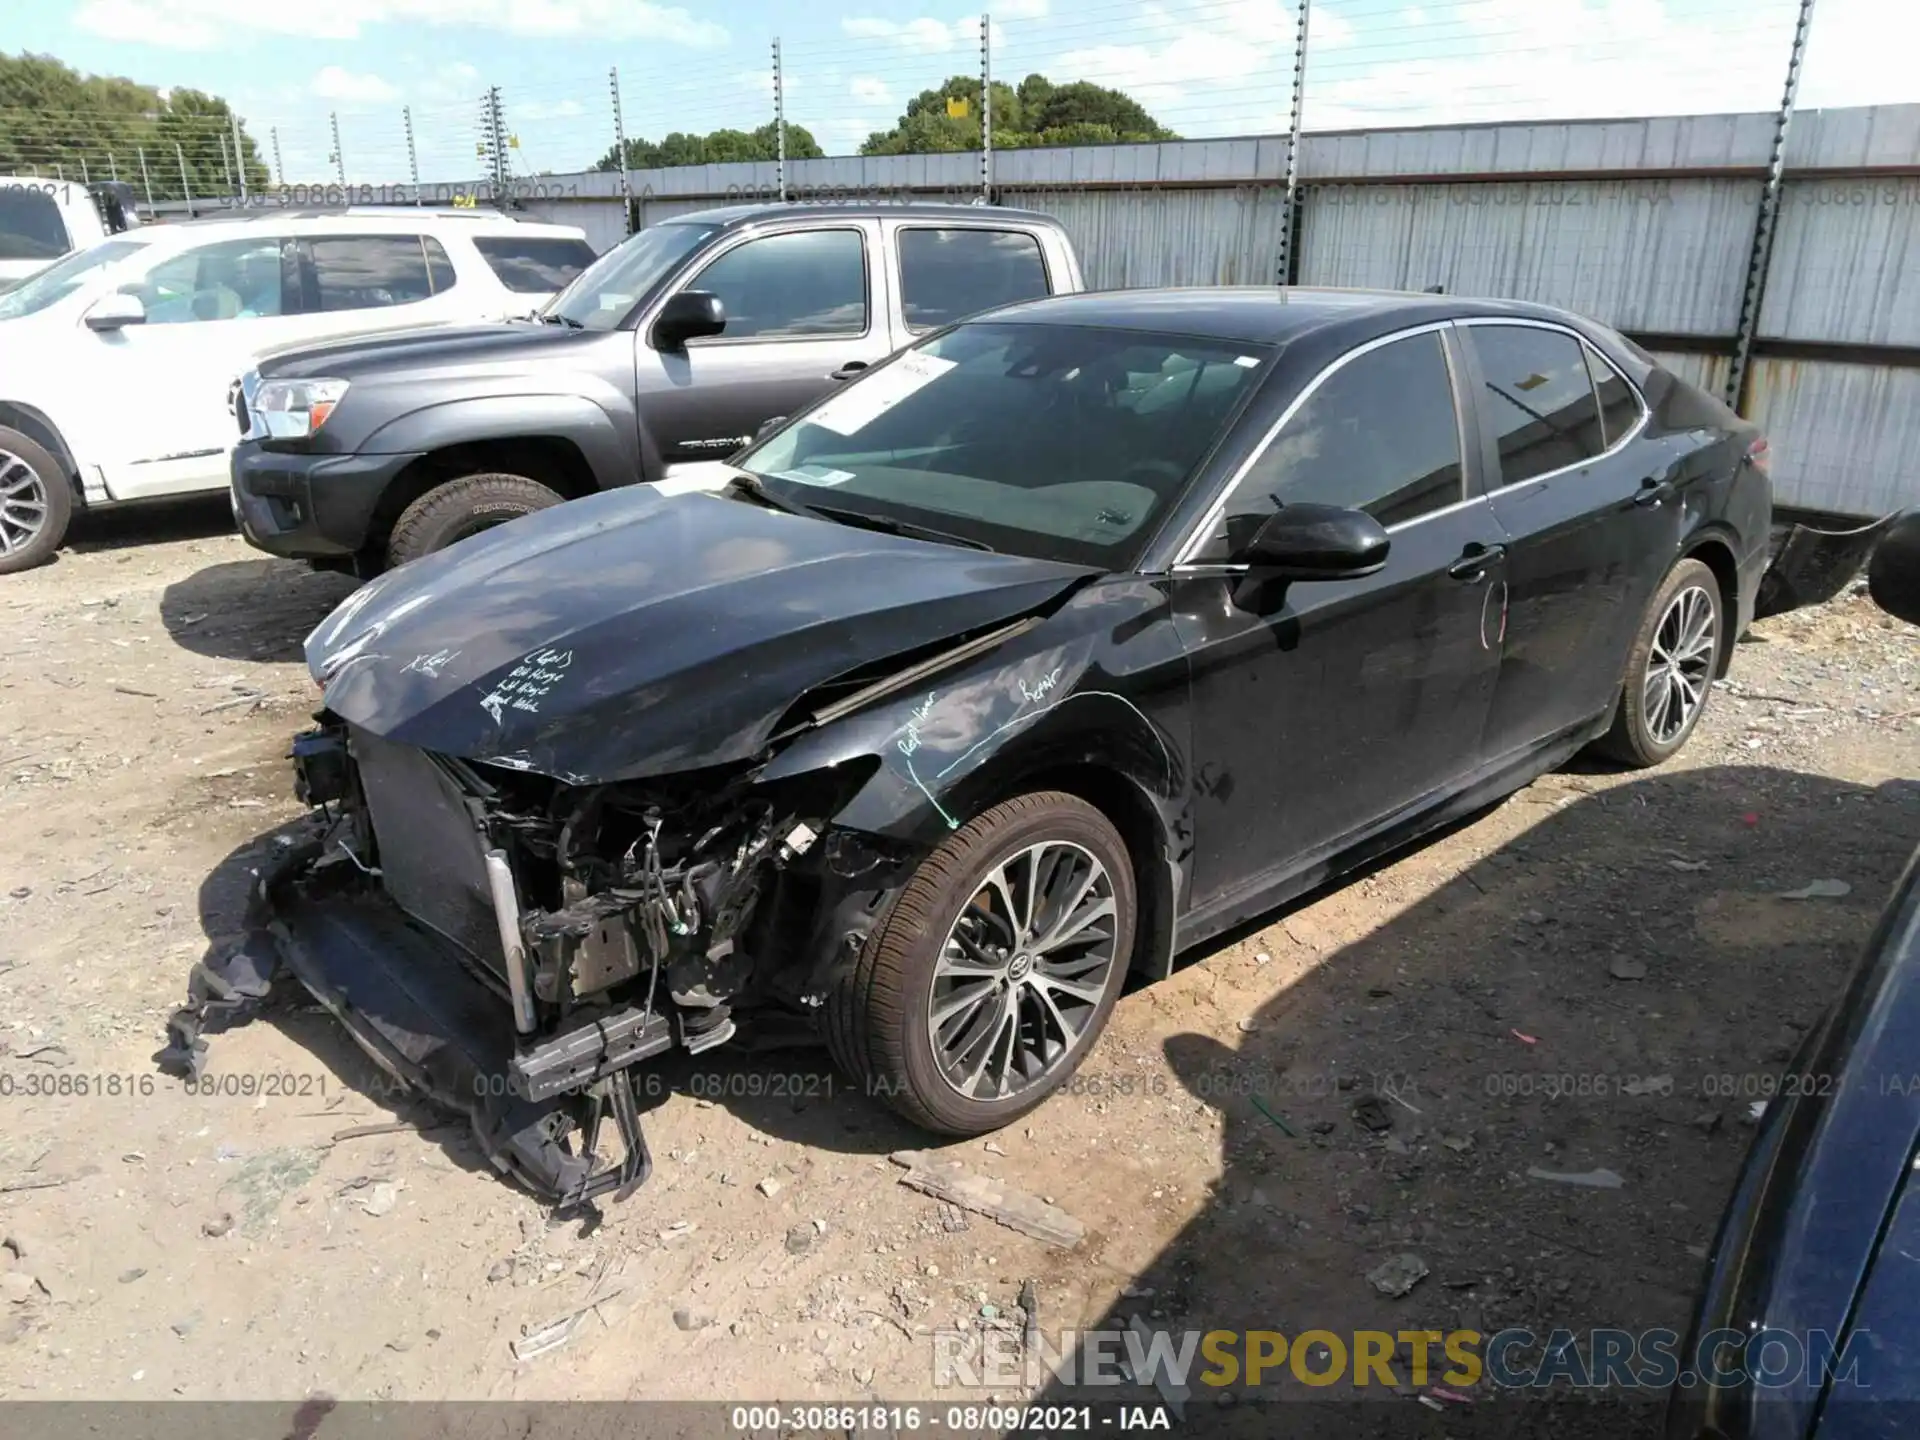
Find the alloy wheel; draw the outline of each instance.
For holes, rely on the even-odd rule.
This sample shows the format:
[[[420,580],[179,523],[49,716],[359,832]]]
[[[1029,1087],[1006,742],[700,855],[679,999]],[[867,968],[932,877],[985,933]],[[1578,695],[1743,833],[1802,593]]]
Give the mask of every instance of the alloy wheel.
[[[1674,594],[1656,629],[1646,664],[1643,695],[1645,722],[1649,736],[1661,747],[1674,744],[1685,734],[1699,712],[1711,680],[1717,645],[1715,602],[1702,586],[1690,585]]]
[[[43,481],[31,465],[12,453],[0,449],[0,556],[11,555],[25,548],[39,533],[47,520],[48,500]]]
[[[928,1003],[929,1032],[938,1068],[947,1085],[968,1099],[997,1101],[1030,1089],[1076,1053],[1091,1030],[1116,964],[1117,909],[1112,878],[1094,854],[1072,842],[1043,840],[995,864],[949,929],[938,956]]]

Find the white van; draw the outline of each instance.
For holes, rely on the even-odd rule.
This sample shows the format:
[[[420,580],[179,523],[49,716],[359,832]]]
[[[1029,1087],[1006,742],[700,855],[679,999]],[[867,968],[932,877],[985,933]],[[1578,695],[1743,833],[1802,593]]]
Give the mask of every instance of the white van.
[[[57,550],[74,510],[229,489],[229,454],[240,436],[232,402],[238,379],[269,351],[369,332],[527,317],[596,258],[576,227],[523,222],[495,211],[371,207],[323,213],[273,209],[223,219],[140,226],[65,256],[0,298],[0,575],[36,565]]]
[[[119,182],[87,187],[75,182],[27,176],[0,176],[0,293],[4,293],[67,254],[87,247],[139,224],[130,188]]]

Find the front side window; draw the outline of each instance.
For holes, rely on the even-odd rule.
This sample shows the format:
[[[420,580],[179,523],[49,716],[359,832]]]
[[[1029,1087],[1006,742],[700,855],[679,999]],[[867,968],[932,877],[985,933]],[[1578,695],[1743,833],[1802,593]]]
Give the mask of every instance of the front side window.
[[[123,284],[120,291],[137,296],[145,307],[148,325],[167,325],[277,316],[297,311],[298,306],[286,304],[282,259],[283,238],[272,236],[251,236],[185,250],[155,265],[140,279]]]
[[[563,290],[595,260],[594,250],[584,240],[554,237],[484,236],[473,239],[476,249],[505,288],[516,294],[552,293]]]
[[[718,340],[781,339],[860,335],[868,329],[865,241],[860,230],[829,229],[773,235],[745,242],[721,256],[691,280],[688,288],[715,294],[723,304],[727,325]]]
[[[307,241],[314,287],[314,309],[325,312],[388,308],[426,300],[436,292],[429,258],[438,260],[448,274],[452,268],[437,241],[420,235],[389,235],[385,236],[316,236]]]
[[[1459,501],[1464,493],[1460,433],[1450,373],[1441,337],[1433,332],[1403,338],[1355,356],[1321,381],[1235,485],[1220,519],[1191,559],[1201,563],[1226,563],[1245,548],[1263,523],[1283,504],[1313,503],[1365,510],[1386,526],[1404,522]]]
[[[1582,343],[1567,332],[1530,326],[1477,325],[1464,327],[1475,348],[1483,376],[1482,408],[1490,417],[1498,443],[1501,485],[1511,485],[1591,459],[1607,448]]]
[[[73,252],[31,277],[18,287],[0,296],[0,321],[41,311],[65,298],[86,282],[90,272],[117,264],[146,247],[144,238],[104,241],[85,250]]]
[[[1047,295],[1050,291],[1039,239],[1030,233],[966,228],[945,229],[914,227],[898,231],[902,315],[910,329],[938,328],[987,309]]]
[[[1129,565],[1229,425],[1266,368],[1269,348],[1216,339],[1074,326],[988,322],[962,324],[847,385],[737,461],[785,503],[920,526],[997,550],[1118,569]]]

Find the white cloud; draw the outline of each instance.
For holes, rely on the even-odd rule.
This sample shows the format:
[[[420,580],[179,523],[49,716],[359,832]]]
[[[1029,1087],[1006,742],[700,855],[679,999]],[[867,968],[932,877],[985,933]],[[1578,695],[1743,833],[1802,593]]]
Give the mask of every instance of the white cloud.
[[[883,105],[892,103],[892,92],[884,81],[876,77],[866,76],[856,76],[851,82],[849,88],[850,94],[855,100],[867,103]]]
[[[1030,20],[1044,18],[1049,12],[1049,0],[983,0],[984,6],[997,22],[1001,20]]]
[[[537,122],[582,116],[585,112],[579,102],[569,99],[557,103],[523,102],[512,104],[507,111],[512,122]]]
[[[185,49],[213,49],[242,29],[295,36],[301,39],[357,39],[369,28],[398,23],[485,29],[529,36],[579,36],[602,40],[645,39],[696,47],[724,46],[730,37],[724,27],[680,7],[635,0],[331,0],[321,5],[234,4],[229,0],[86,0],[72,17],[76,27],[107,39]]]
[[[310,87],[312,94],[322,99],[352,103],[378,103],[397,100],[400,90],[375,73],[356,74],[336,65],[328,65],[315,75]]]
[[[842,31],[851,38],[892,40],[903,48],[921,53],[940,53],[956,47],[978,46],[980,25],[977,17],[958,20],[950,23],[927,17],[901,22],[878,17],[846,17],[841,22]],[[996,46],[1005,40],[999,19],[992,21],[992,39]]]

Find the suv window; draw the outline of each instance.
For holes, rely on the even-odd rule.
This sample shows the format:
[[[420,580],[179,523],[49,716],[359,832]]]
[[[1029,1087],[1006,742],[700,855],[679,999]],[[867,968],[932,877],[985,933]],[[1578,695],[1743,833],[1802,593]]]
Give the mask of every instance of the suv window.
[[[1050,293],[1039,239],[1031,233],[964,228],[944,229],[913,227],[898,231],[902,313],[910,329],[934,329],[983,310]]]
[[[423,301],[451,286],[452,264],[437,239],[419,235],[314,236],[306,242],[312,273],[312,309],[322,312],[383,308]],[[444,283],[435,284],[435,271]]]
[[[488,236],[474,238],[475,247],[498,279],[512,293],[523,294],[556,292],[565,288],[596,259],[592,247],[581,239],[504,236]]]
[[[864,236],[855,229],[825,229],[773,235],[747,242],[721,256],[698,275],[687,288],[710,292],[721,298],[727,321],[721,340],[859,335],[869,328]]]
[[[1306,502],[1364,509],[1386,526],[1407,521],[1463,499],[1460,432],[1448,364],[1440,335],[1430,332],[1401,339],[1354,357],[1323,380],[1254,462],[1230,495],[1221,519],[1193,560],[1218,563],[1231,559],[1281,504]]]
[[[1478,325],[1464,327],[1476,350],[1485,385],[1481,401],[1497,436],[1502,485],[1510,485],[1590,459],[1605,450],[1599,411],[1584,354],[1586,347],[1570,333],[1530,326]]]
[[[149,326],[278,316],[297,312],[298,305],[289,304],[283,269],[283,237],[252,236],[184,250],[155,265],[139,279],[120,286],[121,292],[137,296],[145,306]]]
[[[1589,346],[1586,352],[1595,390],[1598,395],[1603,426],[1602,443],[1609,446],[1619,442],[1638,421],[1641,408],[1638,397],[1628,382],[1597,350]]]
[[[58,258],[72,248],[63,219],[51,193],[27,181],[0,185],[0,260],[50,260]]]

